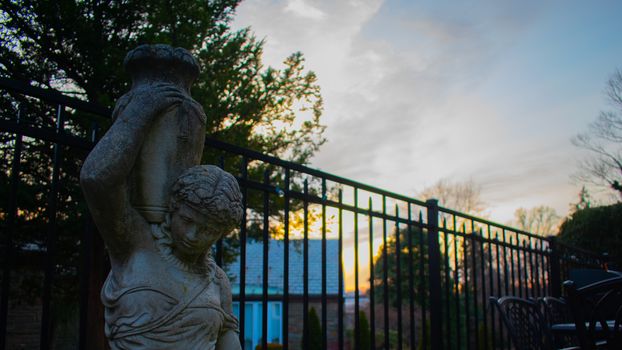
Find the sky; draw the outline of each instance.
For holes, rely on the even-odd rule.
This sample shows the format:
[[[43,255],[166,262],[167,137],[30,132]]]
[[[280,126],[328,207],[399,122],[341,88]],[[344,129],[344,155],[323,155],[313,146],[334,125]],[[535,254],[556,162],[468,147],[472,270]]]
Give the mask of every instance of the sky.
[[[571,179],[579,160],[587,154],[570,143],[571,137],[583,131],[608,105],[603,92],[608,78],[617,68],[622,69],[622,2],[613,0],[517,1],[481,0],[477,1],[323,0],[246,0],[239,6],[233,25],[237,29],[250,27],[257,37],[265,40],[264,63],[279,69],[284,58],[300,50],[306,59],[306,68],[317,74],[325,105],[322,121],[327,127],[325,134],[327,141],[311,161],[311,167],[391,191],[411,196],[442,179],[453,181],[472,181],[480,186],[488,217],[502,223],[512,220],[515,209],[545,205],[553,207],[562,216],[567,214],[570,203],[576,202],[581,185]]]

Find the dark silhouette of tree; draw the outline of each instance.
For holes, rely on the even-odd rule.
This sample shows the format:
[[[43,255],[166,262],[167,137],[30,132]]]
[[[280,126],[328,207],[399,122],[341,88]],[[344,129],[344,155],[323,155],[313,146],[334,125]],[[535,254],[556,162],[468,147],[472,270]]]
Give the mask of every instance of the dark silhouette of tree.
[[[372,350],[371,341],[371,337],[370,326],[366,315],[363,311],[359,311],[359,333],[360,331],[358,347],[361,350]]]
[[[514,214],[515,219],[512,225],[521,230],[544,236],[556,234],[561,218],[556,212],[554,208],[546,206],[537,206],[529,209],[521,208],[517,209]]]
[[[579,172],[576,176],[578,180],[594,184],[601,187],[607,187],[613,190],[622,198],[622,71],[618,70],[612,74],[607,83],[605,92],[612,109],[607,111],[602,111],[594,122],[590,124],[587,131],[576,136],[572,141],[576,146],[590,151],[590,156],[581,162]]]
[[[308,321],[307,325],[308,329],[303,335],[302,339],[301,348],[311,350],[322,350],[322,326],[320,320],[314,307],[311,307],[308,314]],[[305,337],[308,336],[308,343],[306,348],[305,346]]]
[[[614,205],[595,207],[588,207],[578,210],[563,222],[560,228],[559,239],[563,242],[571,246],[580,247],[590,251],[601,253],[608,253],[612,266],[615,265],[614,269],[622,267],[622,202]]]

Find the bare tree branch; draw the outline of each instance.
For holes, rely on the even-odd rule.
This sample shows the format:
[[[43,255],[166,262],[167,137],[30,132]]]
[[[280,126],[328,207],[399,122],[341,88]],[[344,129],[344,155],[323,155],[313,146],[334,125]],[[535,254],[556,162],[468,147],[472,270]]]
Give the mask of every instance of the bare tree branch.
[[[579,163],[579,173],[574,177],[579,180],[615,190],[622,199],[622,71],[616,70],[607,83],[605,93],[614,110],[602,111],[595,121],[590,124],[587,131],[576,136],[572,139],[572,143],[578,147],[589,151],[593,154]]]

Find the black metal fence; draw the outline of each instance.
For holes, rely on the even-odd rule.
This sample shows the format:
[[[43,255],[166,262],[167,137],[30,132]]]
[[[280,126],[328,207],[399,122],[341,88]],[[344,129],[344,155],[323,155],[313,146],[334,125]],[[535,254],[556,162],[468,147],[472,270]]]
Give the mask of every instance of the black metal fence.
[[[487,303],[489,295],[512,295],[531,297],[560,294],[560,287],[570,267],[602,267],[604,257],[564,246],[553,238],[542,237],[439,206],[433,199],[425,202],[208,138],[205,157],[238,177],[244,197],[245,214],[239,230],[216,245],[215,257],[231,276],[234,282],[234,300],[240,324],[240,340],[245,348],[268,348],[277,342],[284,349],[308,348],[309,342],[320,340],[323,349],[370,348],[399,349],[510,349],[509,339],[498,318]],[[2,111],[0,119],[2,195],[6,202],[0,217],[2,225],[2,285],[0,309],[0,349],[55,348],[104,349],[102,308],[98,296],[107,268],[104,247],[91,222],[76,181],[81,163],[98,136],[97,123],[108,124],[109,110],[47,90],[0,78]],[[252,244],[261,244],[261,255],[247,251]],[[279,241],[279,251],[274,251],[270,241]],[[311,317],[311,308],[318,310],[318,320]]]

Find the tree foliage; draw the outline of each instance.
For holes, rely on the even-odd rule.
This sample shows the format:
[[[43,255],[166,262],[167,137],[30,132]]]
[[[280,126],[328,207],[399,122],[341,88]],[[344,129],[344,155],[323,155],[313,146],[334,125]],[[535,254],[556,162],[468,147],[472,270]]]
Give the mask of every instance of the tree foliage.
[[[408,236],[411,232],[412,252],[413,286],[418,292],[421,287],[425,294],[425,298],[428,298],[427,288],[424,287],[424,278],[419,272],[422,263],[424,273],[427,273],[428,266],[426,233],[415,230],[410,231],[406,229],[402,229],[397,232],[398,233],[394,232],[387,237],[386,248],[383,244],[379,249],[374,262],[374,277],[373,282],[375,298],[375,302],[379,304],[383,304],[385,292],[388,293],[389,304],[393,307],[400,307],[397,297],[398,287],[401,293],[403,303],[411,293],[409,286],[409,266],[411,261],[411,257],[409,251],[410,246]],[[397,273],[397,251],[399,251],[399,264],[401,274],[399,280]],[[387,271],[387,285],[384,284],[384,275],[385,263]],[[397,233],[400,235],[399,248],[397,244]],[[416,298],[417,303],[421,302],[420,298]],[[385,257],[385,248],[386,250],[386,260]]]
[[[18,79],[38,86],[61,89],[70,94],[110,107],[129,87],[129,77],[121,68],[125,53],[143,43],[163,43],[190,49],[198,59],[203,70],[193,88],[192,95],[206,109],[208,117],[207,134],[223,140],[305,164],[324,141],[322,134],[324,129],[319,120],[322,110],[322,100],[314,72],[305,71],[302,53],[295,53],[284,60],[282,69],[265,68],[262,63],[263,41],[257,40],[249,28],[233,32],[229,26],[240,0],[198,1],[194,0],[166,1],[88,1],[62,0],[53,2],[41,1],[11,1],[3,0],[0,22],[0,76]]]
[[[528,209],[520,208],[515,211],[514,216],[515,218],[513,223],[515,227],[521,230],[540,235],[547,236],[556,233],[561,218],[553,208],[546,206],[538,206]]]
[[[573,144],[590,152],[590,157],[583,160],[580,164],[580,170],[577,175],[577,179],[603,187],[610,188],[622,199],[622,71],[618,70],[610,77],[607,83],[605,92],[611,106],[610,110],[602,111],[594,122],[590,124],[588,130],[572,139]]]
[[[314,350],[318,350],[322,349],[322,327],[321,322],[316,311],[314,307],[311,307],[308,314],[308,321],[307,325],[308,329],[302,337],[301,348],[305,349]],[[307,334],[309,338],[307,347],[305,347],[305,337]]]
[[[561,224],[559,236],[560,240],[572,246],[580,247],[595,252],[607,252],[611,260],[618,268],[622,266],[622,202],[614,205],[595,207],[588,207],[578,210]]]
[[[363,311],[359,311],[359,337],[358,348],[361,350],[372,350],[371,341],[371,335],[370,326],[366,315]]]

